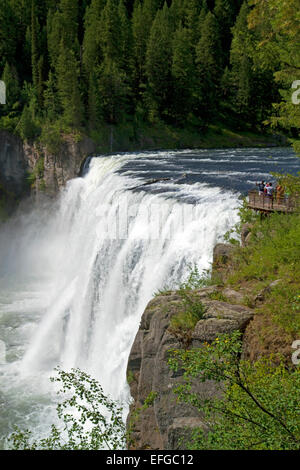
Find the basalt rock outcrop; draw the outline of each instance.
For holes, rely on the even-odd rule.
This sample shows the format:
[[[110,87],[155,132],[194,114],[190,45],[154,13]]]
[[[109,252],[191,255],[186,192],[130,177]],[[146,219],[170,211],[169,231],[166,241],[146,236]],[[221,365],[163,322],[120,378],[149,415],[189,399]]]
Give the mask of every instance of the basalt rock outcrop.
[[[170,450],[184,448],[193,428],[200,427],[205,430],[208,426],[201,414],[187,404],[177,403],[173,388],[183,380],[182,372],[173,373],[170,369],[168,363],[169,350],[183,348],[180,340],[171,332],[169,327],[172,316],[178,313],[182,307],[182,299],[178,292],[171,292],[156,297],[149,303],[142,317],[140,326],[131,351],[128,364],[128,379],[133,400],[127,422],[128,428],[132,428],[132,442],[131,447],[135,449],[166,449]],[[192,334],[190,347],[201,347],[201,343],[213,341],[218,335],[236,330],[244,331],[253,316],[253,311],[247,307],[236,303],[241,294],[229,289],[227,301],[213,300],[214,294],[221,291],[214,286],[197,290],[193,293],[205,307],[205,312],[203,317],[197,324]],[[208,381],[196,385],[197,392],[204,397],[217,394],[214,382]],[[151,394],[154,399],[149,406],[144,407],[145,402]]]
[[[218,243],[214,248],[213,253],[213,258],[212,267],[214,274],[215,278],[220,280],[222,282],[227,278],[230,268],[230,262],[232,254],[234,251],[234,246],[229,244],[222,243]]]
[[[61,144],[60,149],[57,154],[53,154],[47,150],[47,148],[36,144],[32,146],[26,142],[24,145],[25,158],[28,163],[29,171],[35,173],[36,178],[32,188],[35,193],[44,192],[51,196],[56,194],[65,185],[67,181],[79,175],[80,170],[83,160],[90,154],[94,153],[96,149],[94,142],[87,137],[83,137],[81,140],[77,141],[71,136],[65,136]],[[35,171],[35,170],[42,158],[42,171]]]
[[[94,153],[96,149],[95,143],[87,137],[83,137],[79,140],[71,136],[64,136],[61,142],[60,149],[55,154],[50,152],[46,147],[38,143],[23,142],[20,138],[6,131],[0,130],[0,188],[5,193],[14,195],[16,200],[18,200],[30,194],[35,196],[42,193],[51,196],[57,194],[58,190],[65,185],[68,180],[78,176],[83,160],[90,154]]]

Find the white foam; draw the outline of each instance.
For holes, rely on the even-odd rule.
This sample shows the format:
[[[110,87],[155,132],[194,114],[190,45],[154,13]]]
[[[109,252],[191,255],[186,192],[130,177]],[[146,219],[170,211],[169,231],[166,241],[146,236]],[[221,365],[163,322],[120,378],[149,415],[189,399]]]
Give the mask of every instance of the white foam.
[[[193,185],[168,183],[167,193],[157,194],[127,191],[139,181],[116,173],[129,159],[128,155],[92,159],[87,176],[69,182],[54,210],[50,211],[45,207],[26,215],[17,225],[17,232],[13,236],[8,225],[2,236],[7,276],[32,287],[32,294],[28,291],[10,304],[3,302],[0,311],[0,317],[8,313],[16,315],[23,310],[23,314],[28,315],[28,329],[23,323],[24,345],[25,352],[20,359],[4,365],[2,386],[5,397],[13,389],[15,411],[11,411],[10,419],[25,421],[29,418],[21,414],[26,412],[40,433],[53,417],[53,413],[46,413],[45,396],[51,396],[49,378],[57,364],[64,369],[79,367],[98,379],[106,392],[116,399],[129,400],[129,390],[126,380],[127,359],[143,312],[154,292],[166,285],[176,286],[187,277],[190,263],[196,264],[200,271],[210,267],[213,247],[223,234],[237,222],[237,194],[198,183]],[[192,196],[197,203],[192,205],[184,202]],[[42,406],[34,406],[36,399]],[[35,314],[39,308],[39,321]]]

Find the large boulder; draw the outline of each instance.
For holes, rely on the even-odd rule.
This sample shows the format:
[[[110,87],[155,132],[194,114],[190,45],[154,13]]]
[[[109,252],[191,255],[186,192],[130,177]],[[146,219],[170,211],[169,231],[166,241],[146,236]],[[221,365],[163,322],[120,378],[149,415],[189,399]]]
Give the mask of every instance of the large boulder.
[[[247,307],[235,304],[233,305],[226,302],[213,300],[203,302],[206,307],[206,311],[203,317],[196,325],[193,335],[193,345],[198,347],[204,342],[211,342],[220,334],[230,333],[236,330],[244,331],[247,325],[253,317],[253,311]]]
[[[253,227],[253,224],[247,223],[246,223],[242,226],[241,233],[241,243],[242,247],[244,247],[248,245],[251,237],[251,231]]]
[[[234,248],[233,245],[226,244],[222,243],[218,243],[220,244],[215,245],[213,253],[213,265],[223,265],[227,263]]]

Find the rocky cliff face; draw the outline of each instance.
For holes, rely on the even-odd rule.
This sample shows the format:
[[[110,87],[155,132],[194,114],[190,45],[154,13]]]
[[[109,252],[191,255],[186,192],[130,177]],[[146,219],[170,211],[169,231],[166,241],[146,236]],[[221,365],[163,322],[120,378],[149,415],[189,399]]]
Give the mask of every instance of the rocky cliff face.
[[[182,348],[182,343],[172,333],[169,328],[172,316],[178,313],[182,307],[182,299],[177,292],[171,292],[156,297],[149,303],[142,317],[141,323],[130,354],[128,365],[128,379],[133,399],[128,420],[128,428],[132,427],[132,449],[172,449],[185,448],[185,443],[194,427],[201,427],[205,429],[207,425],[200,414],[192,407],[176,402],[176,397],[172,390],[174,386],[179,384],[182,379],[180,373],[174,374],[168,367],[168,350]],[[211,342],[220,334],[239,330],[244,331],[253,316],[253,311],[243,305],[238,305],[242,297],[241,293],[227,288],[221,295],[228,301],[211,300],[221,292],[218,287],[213,286],[193,292],[205,307],[206,311],[203,317],[196,325],[191,338],[191,347],[200,347],[203,342]],[[210,381],[197,384],[197,392],[203,396],[216,394],[214,383]],[[150,396],[154,399],[149,406],[143,406]]]
[[[4,189],[9,192],[12,192],[19,197],[28,192],[28,187],[26,184],[26,180],[25,176],[28,169],[28,163],[25,156],[22,140],[19,138],[5,131],[0,131],[0,182]]]
[[[85,136],[82,140],[76,142],[71,136],[65,136],[59,152],[55,155],[50,153],[47,148],[39,146],[38,144],[32,145],[25,143],[23,147],[26,161],[28,164],[29,170],[34,176],[32,186],[33,193],[45,192],[49,195],[55,195],[61,187],[65,185],[68,180],[78,176],[83,160],[90,154],[94,153],[96,149],[94,142]]]
[[[68,180],[77,176],[79,172],[82,162],[87,155],[95,152],[96,147],[92,140],[84,136],[79,142],[70,136],[65,136],[59,152],[55,155],[48,151],[47,148],[36,143],[32,144],[23,141],[18,137],[11,134],[5,131],[0,131],[0,184],[4,193],[14,193],[16,200],[30,194],[36,195],[43,193],[52,196],[56,194],[59,189],[65,185]]]

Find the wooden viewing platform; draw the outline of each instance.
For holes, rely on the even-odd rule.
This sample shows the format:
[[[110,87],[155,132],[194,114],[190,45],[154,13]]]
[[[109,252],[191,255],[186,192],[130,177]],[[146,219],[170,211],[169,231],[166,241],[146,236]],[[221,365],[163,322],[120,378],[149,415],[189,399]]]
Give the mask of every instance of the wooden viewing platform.
[[[272,198],[264,194],[259,194],[258,190],[252,189],[254,190],[249,191],[248,198],[249,196],[248,204],[248,208],[264,213],[279,212],[288,213],[292,213],[300,209],[300,197],[292,196],[294,197],[276,197],[276,193]]]

